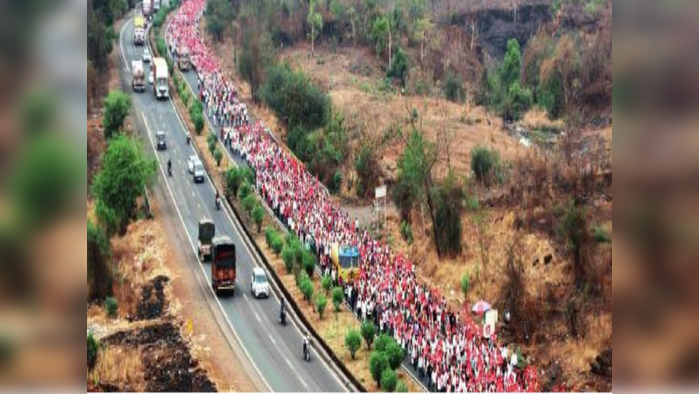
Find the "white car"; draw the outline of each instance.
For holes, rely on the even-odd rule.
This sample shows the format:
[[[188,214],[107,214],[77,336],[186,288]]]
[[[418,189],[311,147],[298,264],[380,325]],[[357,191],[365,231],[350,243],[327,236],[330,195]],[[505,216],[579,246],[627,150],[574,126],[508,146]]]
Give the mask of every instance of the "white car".
[[[152,85],[153,85],[154,81],[154,76],[153,71],[150,71],[148,79],[149,84]]]
[[[255,298],[259,298],[263,297],[268,298],[270,294],[268,281],[264,270],[258,267],[253,269],[251,284],[251,291]]]
[[[194,155],[189,157],[188,162],[188,170],[193,176],[194,182],[197,183],[204,182],[205,178],[205,173],[204,168],[202,163],[197,156]]]
[[[152,58],[149,50],[146,46],[143,51],[142,59],[144,63],[148,63],[151,62]]]

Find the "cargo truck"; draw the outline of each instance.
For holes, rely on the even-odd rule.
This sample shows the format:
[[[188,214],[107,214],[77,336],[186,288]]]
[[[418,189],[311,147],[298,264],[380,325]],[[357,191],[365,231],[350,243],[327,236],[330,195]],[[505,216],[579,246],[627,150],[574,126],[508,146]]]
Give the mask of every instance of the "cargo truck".
[[[232,293],[235,289],[236,271],[236,246],[228,236],[220,236],[212,238],[212,253],[211,273],[212,287],[217,296],[221,291],[228,290]]]
[[[153,12],[153,4],[152,0],[143,0],[142,9],[143,15],[147,18],[151,17],[151,16]]]
[[[134,32],[133,39],[134,45],[144,45],[145,39],[145,20],[143,16],[136,16],[134,19]]]
[[[159,11],[161,4],[161,0],[153,0],[153,11],[157,13]]]
[[[145,78],[145,70],[143,62],[140,60],[133,60],[132,63],[132,87],[135,92],[141,92],[145,91],[146,87]]]
[[[177,63],[180,70],[184,72],[188,71],[191,67],[191,60],[190,56],[189,51],[186,47],[179,47],[176,51]]]
[[[155,95],[157,99],[165,98],[169,98],[169,72],[167,64],[164,58],[160,57],[156,57],[153,61],[154,85],[153,83]]]

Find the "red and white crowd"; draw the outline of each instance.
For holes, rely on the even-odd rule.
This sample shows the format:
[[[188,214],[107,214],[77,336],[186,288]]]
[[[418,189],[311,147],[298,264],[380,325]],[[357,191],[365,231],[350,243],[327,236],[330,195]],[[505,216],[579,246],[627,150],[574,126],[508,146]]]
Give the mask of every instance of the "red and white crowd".
[[[472,321],[469,314],[454,313],[438,290],[429,288],[418,281],[413,264],[403,255],[391,251],[387,245],[373,239],[332,200],[326,188],[268,134],[260,121],[250,125],[245,105],[238,101],[235,88],[223,75],[219,64],[206,47],[199,33],[199,22],[205,6],[205,0],[185,0],[173,18],[167,35],[170,47],[185,45],[189,50],[198,77],[200,98],[214,125],[221,126],[222,141],[230,150],[244,159],[256,174],[256,190],[285,225],[319,256],[320,262],[326,267],[332,244],[353,245],[359,247],[361,264],[358,278],[351,284],[344,284],[348,307],[363,320],[370,319],[381,332],[392,336],[404,348],[407,360],[432,392],[531,392],[540,390],[536,367],[518,368],[518,355],[500,344],[496,336],[483,340],[481,326]]]

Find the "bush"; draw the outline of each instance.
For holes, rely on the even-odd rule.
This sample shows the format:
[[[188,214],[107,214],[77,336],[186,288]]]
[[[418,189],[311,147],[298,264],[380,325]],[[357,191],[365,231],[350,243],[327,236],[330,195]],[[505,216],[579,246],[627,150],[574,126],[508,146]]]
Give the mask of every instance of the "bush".
[[[89,371],[93,370],[96,364],[97,359],[98,355],[99,345],[97,341],[94,337],[92,333],[87,334],[87,367]]]
[[[336,313],[340,311],[341,306],[344,300],[344,293],[341,287],[334,287],[332,291],[332,298]]]
[[[195,113],[193,117],[192,116],[192,121],[194,125],[196,134],[200,136],[204,128],[204,124],[205,122],[204,117],[202,113]]]
[[[391,66],[388,70],[386,76],[400,82],[401,87],[405,87],[405,83],[407,78],[409,67],[409,60],[407,55],[403,49],[397,46],[395,46],[393,58]]]
[[[389,345],[393,339],[389,336],[385,334],[380,334],[376,339],[374,344],[375,348],[376,351],[385,352]]]
[[[330,191],[336,194],[340,192],[341,190],[342,181],[343,179],[341,170],[337,170],[333,176],[332,181],[330,187]]]
[[[325,309],[327,305],[327,299],[323,293],[319,293],[316,297],[316,310],[319,315],[319,317],[322,321],[323,314]]]
[[[221,148],[216,147],[213,154],[215,160],[217,164],[217,167],[220,167],[223,157],[223,152],[219,149]]]
[[[410,245],[412,244],[414,240],[413,235],[412,229],[410,225],[407,221],[402,221],[400,229],[400,233],[403,239]]]
[[[239,189],[243,180],[243,175],[239,167],[229,169],[227,183],[228,193],[230,196],[237,197]]]
[[[327,275],[323,275],[321,279],[321,285],[324,290],[326,294],[332,289],[332,285],[333,285],[331,277]]]
[[[242,200],[242,204],[244,208],[248,214],[251,214],[253,210],[258,203],[256,198],[254,194],[250,193]]]
[[[375,333],[375,327],[372,322],[366,321],[361,325],[361,332],[362,336],[365,340],[368,349],[371,350],[371,347],[374,341]]]
[[[399,368],[405,356],[403,348],[394,340],[388,344],[385,353],[388,359],[390,367],[394,370]]]
[[[246,198],[251,195],[252,191],[250,184],[246,181],[243,181],[239,188],[238,193],[238,199],[242,201]]]
[[[462,83],[460,79],[451,74],[446,77],[444,88],[445,98],[450,101],[455,102],[459,102],[463,100],[464,95],[464,91]]]
[[[487,186],[489,186],[492,182],[500,177],[500,159],[498,151],[494,149],[490,149],[483,147],[474,147],[471,152],[471,168],[477,180]]]
[[[303,253],[302,260],[302,267],[308,275],[309,277],[313,277],[313,273],[315,268],[315,257],[312,253],[308,251],[304,251]]]
[[[293,272],[294,262],[294,252],[292,246],[287,243],[288,244],[284,245],[281,253],[281,256],[288,274],[290,274]]]
[[[213,156],[217,146],[217,138],[214,132],[213,131],[208,134],[207,139],[207,143],[209,151],[212,155]]]
[[[271,248],[271,243],[272,237],[276,235],[276,231],[273,228],[269,227],[265,230],[265,240],[268,247]]]
[[[397,375],[393,370],[389,369],[385,369],[381,376],[381,387],[384,392],[394,392],[396,388],[397,380]]]
[[[409,391],[407,386],[405,382],[402,380],[398,380],[395,391],[401,393],[406,393]]]
[[[371,353],[369,361],[369,367],[371,375],[375,382],[379,385],[383,372],[389,368],[388,360],[386,356],[383,352],[375,351]]]
[[[313,298],[314,288],[311,279],[304,275],[301,279],[300,284],[300,288],[303,295],[306,300],[306,301],[310,303]]]
[[[194,100],[191,104],[188,109],[188,114],[189,112],[190,117],[194,117],[197,113],[202,114],[203,112],[203,107],[202,103],[198,100]]]
[[[107,315],[111,318],[116,318],[118,314],[118,304],[116,299],[112,297],[107,297],[104,302],[104,306],[107,312]]]
[[[252,214],[253,220],[257,226],[257,230],[258,234],[259,234],[261,230],[261,226],[265,215],[265,210],[261,204],[256,202],[255,206],[252,210]]]
[[[104,102],[104,109],[103,113],[102,124],[104,131],[105,140],[110,140],[123,126],[126,118],[131,108],[131,97],[119,90],[115,90],[110,92]]]
[[[514,120],[519,120],[528,109],[532,106],[533,100],[533,96],[531,90],[526,88],[523,88],[517,80],[509,87],[505,109],[504,117]]]
[[[600,244],[605,243],[611,243],[611,239],[609,235],[601,226],[597,225],[596,224],[593,228],[593,238],[595,242]]]
[[[275,255],[279,256],[284,246],[284,242],[282,236],[278,233],[272,238],[270,248],[274,251]]]
[[[88,300],[103,299],[111,294],[112,289],[113,275],[111,267],[110,244],[105,232],[99,226],[95,226],[92,221],[88,219],[87,224],[87,260],[88,264],[87,275],[87,279],[90,291]]]
[[[467,273],[466,273],[462,275],[460,287],[465,299],[470,288],[470,279]]]
[[[350,353],[352,359],[355,359],[355,356],[361,345],[361,338],[360,333],[356,330],[351,329],[347,333],[345,337],[345,345],[348,349]]]

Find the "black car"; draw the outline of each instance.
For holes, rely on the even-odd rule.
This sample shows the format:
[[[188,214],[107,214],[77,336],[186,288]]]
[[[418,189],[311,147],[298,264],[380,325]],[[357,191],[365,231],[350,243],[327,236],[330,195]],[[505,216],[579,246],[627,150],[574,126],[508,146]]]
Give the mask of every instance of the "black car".
[[[167,148],[165,134],[166,133],[162,131],[158,131],[156,134],[156,139],[157,149],[160,150],[166,150]]]

